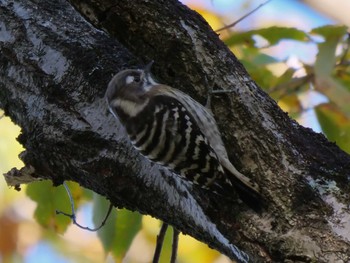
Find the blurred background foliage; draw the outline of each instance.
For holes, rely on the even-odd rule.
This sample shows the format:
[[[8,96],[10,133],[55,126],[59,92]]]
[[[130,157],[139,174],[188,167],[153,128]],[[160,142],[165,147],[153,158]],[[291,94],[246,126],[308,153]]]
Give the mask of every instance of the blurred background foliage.
[[[330,19],[301,4],[297,1],[271,1],[233,27],[218,31],[221,38],[239,59],[252,77],[289,115],[303,125],[323,133],[345,151],[350,153],[350,103],[349,36],[347,26],[337,25],[337,17]],[[8,189],[2,176],[0,182],[0,262],[122,262],[150,262],[154,253],[155,242],[161,223],[153,218],[125,210],[114,209],[106,225],[97,234],[80,229],[71,224],[71,219],[62,215],[56,215],[55,211],[59,210],[70,213],[69,199],[63,187],[53,188],[50,182],[38,182],[22,187],[22,191],[18,192],[13,189]],[[236,1],[184,0],[183,2],[201,14],[215,30],[225,27],[259,5],[261,1]],[[68,184],[78,210],[77,219],[79,223],[89,226],[99,225],[108,209],[109,203],[102,197],[71,182]],[[23,165],[17,156],[23,149],[15,139],[21,130],[0,112],[0,174],[5,173],[13,167],[19,168]],[[204,263],[214,262],[218,263],[231,262],[226,258],[191,237],[180,235],[178,262]],[[160,262],[170,262],[172,229],[167,234]]]

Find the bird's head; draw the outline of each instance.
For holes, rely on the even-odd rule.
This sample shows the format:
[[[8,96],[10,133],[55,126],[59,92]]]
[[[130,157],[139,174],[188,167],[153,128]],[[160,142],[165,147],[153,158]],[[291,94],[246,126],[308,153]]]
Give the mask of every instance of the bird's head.
[[[151,90],[153,86],[157,84],[153,79],[150,72],[153,61],[143,69],[136,69],[138,70],[130,69],[124,70],[116,74],[109,83],[105,96],[108,106],[111,112],[116,115],[118,110],[121,110],[128,115],[133,116],[139,110],[142,105],[146,105],[149,99],[146,93]]]

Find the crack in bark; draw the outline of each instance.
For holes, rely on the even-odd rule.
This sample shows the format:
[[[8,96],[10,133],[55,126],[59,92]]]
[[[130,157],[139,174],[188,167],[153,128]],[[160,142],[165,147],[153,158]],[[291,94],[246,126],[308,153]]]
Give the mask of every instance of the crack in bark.
[[[250,254],[252,262],[269,262],[296,261],[310,258],[319,262],[338,260],[350,261],[350,243],[334,232],[327,222],[334,211],[317,196],[306,178],[334,180],[342,194],[349,191],[350,158],[334,144],[327,141],[324,137],[296,124],[251,80],[242,66],[218,38],[201,17],[175,1],[156,0],[152,1],[71,1],[76,10],[63,1],[4,1],[0,1],[0,107],[23,129],[19,140],[27,150],[20,156],[28,167],[34,167],[35,175],[49,179],[58,184],[65,180],[72,180],[107,197],[116,206],[124,207],[157,217],[236,260],[230,242]],[[270,204],[268,211],[259,217],[238,203],[224,203],[209,193],[188,185],[167,171],[159,171],[158,165],[152,165],[134,151],[122,128],[107,112],[102,96],[112,75],[123,68],[136,67],[151,58],[155,60],[155,75],[165,83],[183,90],[201,102],[207,90],[207,79],[215,79],[215,84],[222,89],[233,89],[232,95],[214,96],[212,108],[219,124],[231,159],[235,165],[259,183]],[[197,38],[203,49],[198,55],[191,39],[179,21],[186,21],[186,25],[196,28]],[[313,241],[314,247],[298,246],[300,239]],[[87,23],[76,11],[82,12],[94,25]],[[346,205],[349,201],[349,195],[338,202]],[[315,232],[315,221],[319,226]]]

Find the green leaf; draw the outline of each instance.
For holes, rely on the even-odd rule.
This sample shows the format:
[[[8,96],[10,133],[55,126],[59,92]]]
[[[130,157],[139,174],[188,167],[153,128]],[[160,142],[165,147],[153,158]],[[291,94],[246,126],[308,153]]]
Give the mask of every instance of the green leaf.
[[[350,91],[350,74],[343,74],[343,75],[338,77],[337,80],[341,86],[342,85],[349,93]]]
[[[269,55],[263,53],[259,50],[255,48],[245,47],[240,50],[241,54],[240,54],[239,58],[243,60],[248,61],[252,64],[256,65],[257,66],[265,66],[271,64],[278,63],[282,62],[281,61]]]
[[[301,30],[295,28],[281,27],[274,26],[272,27],[252,30],[240,33],[236,33],[231,36],[224,41],[228,46],[240,44],[245,44],[251,46],[255,46],[255,41],[253,36],[258,35],[262,37],[268,41],[270,45],[275,45],[280,41],[284,39],[300,41],[304,42],[309,40],[308,34]]]
[[[330,76],[335,66],[336,62],[336,48],[339,42],[340,38],[340,36],[334,37],[328,37],[324,42],[319,44],[318,47],[319,48],[315,64],[315,71],[316,75],[323,76]]]
[[[238,32],[233,33],[230,37],[224,40],[224,41],[228,46],[239,45],[243,44],[244,45],[251,46],[255,46],[255,40],[253,39],[253,35],[254,35],[252,31],[245,31],[247,32],[243,32],[237,33]]]
[[[284,83],[291,81],[296,71],[296,69],[294,68],[288,68],[278,79],[276,84],[278,85]]]
[[[113,243],[116,235],[116,229],[115,224],[117,217],[116,209],[112,209],[112,210],[104,226],[97,232],[100,239],[103,245],[105,251],[108,252],[112,250]],[[100,226],[106,215],[110,205],[110,202],[100,195],[95,193],[93,195],[93,220],[95,227]]]
[[[341,109],[342,109],[343,113],[350,117],[350,92],[349,92],[347,87],[344,86],[342,82],[332,77],[328,77],[324,76],[323,77],[317,76],[316,81],[315,89],[320,92],[327,96],[329,99]]]
[[[256,64],[257,65],[266,65],[280,62],[280,61],[273,57],[263,53],[258,53],[257,55],[253,57],[252,63]]]
[[[129,211],[125,209],[118,210],[113,209],[105,225],[98,231],[98,235],[101,241],[106,252],[111,252],[115,258],[117,262],[121,262],[129,248],[134,238],[141,228],[141,222],[142,216],[138,213]],[[110,202],[103,197],[97,194],[94,194],[94,199],[93,219],[95,226],[99,226],[104,218],[106,214],[109,207]]]
[[[284,39],[294,40],[301,41],[308,41],[309,39],[308,34],[303,31],[295,28],[279,27],[273,26],[273,27],[256,30],[256,34],[260,35],[268,41],[271,45],[275,45],[276,44],[280,41]]]
[[[278,101],[278,104],[283,110],[288,112],[289,116],[293,117],[291,118],[296,118],[298,117],[300,112],[301,112],[301,105],[298,97],[295,92],[293,94],[285,96]]]
[[[34,213],[35,218],[39,224],[46,228],[52,229],[59,233],[63,233],[71,222],[71,218],[61,215],[56,215],[56,210],[58,210],[69,213],[71,212],[70,200],[63,186],[53,187],[51,181],[42,181],[29,184],[26,190],[27,196],[37,203],[37,206]],[[70,189],[74,200],[78,200],[79,201],[82,194],[82,190],[77,183],[70,182],[66,184]]]
[[[331,104],[323,104],[316,107],[315,111],[320,124],[323,131],[329,140],[334,142],[341,148],[348,153],[350,153],[350,119],[336,107]]]
[[[249,60],[242,59],[241,61],[251,76],[258,84],[258,85],[264,89],[271,87],[271,83],[275,83],[276,79],[276,78],[270,70],[265,66],[259,66],[253,63]]]
[[[346,32],[346,28],[337,26],[326,26],[320,28],[314,29],[312,32],[319,34],[325,37],[325,41],[319,44],[318,43],[319,50],[314,67],[315,71],[315,89],[319,91],[325,95],[333,102],[341,108],[346,115],[350,116],[350,97],[349,88],[341,80],[336,78],[335,74],[333,74],[337,60],[336,53],[336,49],[342,38]]]
[[[160,258],[160,262],[169,262],[171,257],[172,249],[172,242],[173,230],[174,232],[173,227],[169,226],[168,228],[165,236],[163,245]]]
[[[281,76],[277,78],[276,83],[271,83],[272,87],[269,91],[269,95],[277,101],[284,98],[284,96],[296,96],[298,92],[309,89],[309,82],[311,78],[311,77],[307,76],[301,77],[294,77],[296,70],[297,69],[292,68],[288,68]],[[292,100],[294,101],[294,97]]]
[[[323,76],[330,76],[335,66],[336,62],[336,49],[339,43],[344,36],[347,32],[347,28],[344,26],[332,26],[328,25],[330,26],[325,26],[317,28],[312,30],[311,33],[320,35],[325,38],[323,42],[318,44],[319,51],[316,58],[315,67],[315,71],[316,75]]]
[[[120,260],[124,257],[132,242],[134,238],[141,229],[142,215],[136,212],[132,212],[126,209],[118,210],[118,217],[116,225],[116,237],[114,241],[113,248],[112,252],[116,259]]]
[[[311,31],[312,34],[317,34],[323,36],[325,39],[326,40],[334,38],[339,38],[347,34],[347,27],[345,26],[330,25],[326,25],[326,26],[319,27],[312,30]]]

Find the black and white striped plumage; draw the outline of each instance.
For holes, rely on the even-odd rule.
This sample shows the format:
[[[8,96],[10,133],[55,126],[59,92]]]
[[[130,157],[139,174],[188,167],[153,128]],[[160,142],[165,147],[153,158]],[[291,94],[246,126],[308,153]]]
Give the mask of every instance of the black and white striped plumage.
[[[156,83],[149,74],[151,64],[143,70],[124,70],[115,75],[109,84],[106,93],[106,98],[110,111],[124,125],[132,143],[137,150],[149,159],[170,169],[185,179],[224,196],[228,195],[236,190],[242,199],[257,210],[262,199],[259,193],[258,186],[252,183],[249,178],[238,172],[230,162],[215,121],[210,112],[203,106],[184,93],[165,85]]]

